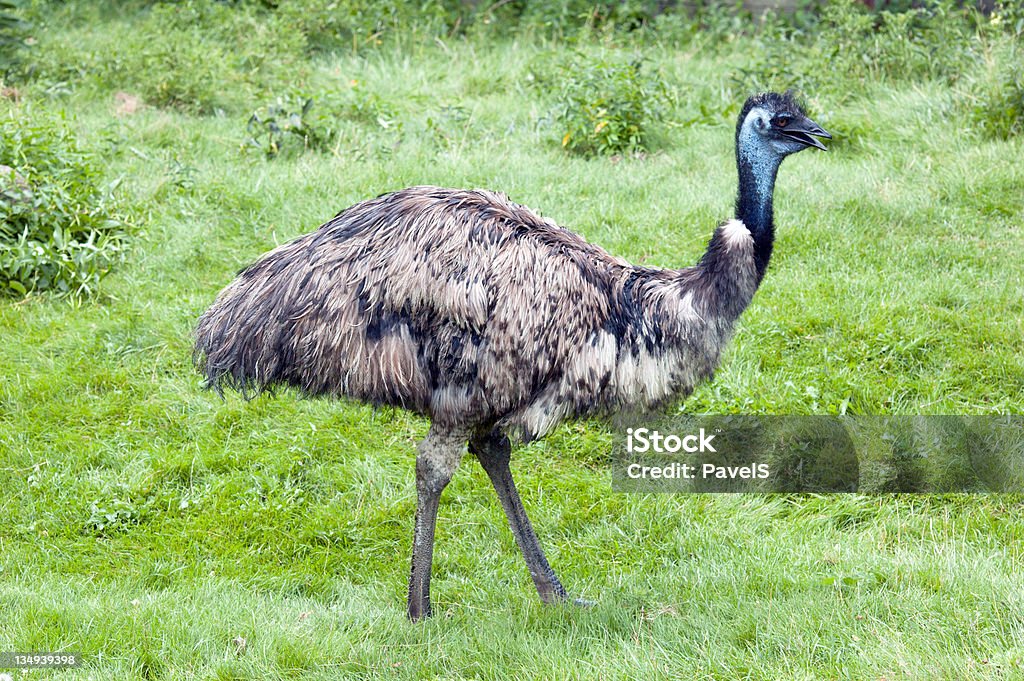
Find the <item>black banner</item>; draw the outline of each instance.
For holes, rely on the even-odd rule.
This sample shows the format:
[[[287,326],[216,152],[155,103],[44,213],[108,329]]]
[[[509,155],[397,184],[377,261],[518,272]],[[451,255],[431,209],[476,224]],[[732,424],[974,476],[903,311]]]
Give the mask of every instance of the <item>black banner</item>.
[[[621,492],[747,492],[876,493],[1024,492],[1024,416],[766,416],[732,415],[702,416],[678,414],[622,427],[616,433],[613,454],[613,490]]]

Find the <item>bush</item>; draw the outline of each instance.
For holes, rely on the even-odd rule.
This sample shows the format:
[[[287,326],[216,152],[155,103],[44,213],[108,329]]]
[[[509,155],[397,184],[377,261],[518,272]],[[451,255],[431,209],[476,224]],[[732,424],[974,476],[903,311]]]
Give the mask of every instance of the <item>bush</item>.
[[[640,60],[623,63],[602,59],[590,62],[579,57],[565,69],[560,89],[562,94],[556,115],[560,124],[561,143],[568,151],[584,155],[608,155],[618,153],[647,151],[651,126],[661,121],[669,98],[669,91],[660,77],[650,76],[642,73]]]
[[[0,78],[6,77],[20,65],[19,53],[25,45],[25,40],[30,24],[19,15],[18,11],[23,3],[19,0],[0,0]]]
[[[441,2],[409,2],[405,0],[282,0],[277,7],[276,13],[284,24],[303,36],[310,49],[316,51],[327,51],[341,49],[354,49],[379,44],[381,38],[390,33],[423,31],[432,35],[446,33],[459,19],[457,12],[446,10]]]
[[[513,2],[467,2],[456,0],[284,0],[274,3],[250,0],[262,6],[272,6],[279,15],[305,37],[309,46],[316,50],[356,49],[377,44],[390,35],[398,33],[419,33],[428,37],[469,32],[470,27],[485,27],[488,33],[511,34],[526,30],[552,34],[569,34],[592,29],[637,28],[650,22],[652,18],[665,11],[673,11],[671,4],[654,0],[519,0]]]
[[[120,14],[116,32],[76,32],[63,36],[43,32],[36,67],[38,77],[44,81],[92,85],[103,91],[127,90],[140,95],[149,105],[194,114],[211,114],[219,110],[240,112],[253,100],[301,82],[311,68],[304,58],[305,44],[303,36],[282,23],[277,15],[254,8],[232,6],[211,0],[188,0],[177,3],[161,3],[141,12]],[[73,13],[67,21],[84,25],[105,20],[87,15],[79,20]],[[109,42],[116,35],[116,45]]]
[[[147,102],[157,106],[204,114],[235,107],[256,94],[273,91],[302,77],[303,70],[295,65],[303,54],[305,44],[302,38],[275,21],[274,17],[253,10],[233,9],[226,5],[205,0],[190,1],[156,6],[134,35],[132,48],[124,51],[125,59],[113,75],[132,82]],[[111,82],[113,87],[124,87],[121,83]]]
[[[970,108],[971,118],[983,134],[993,138],[1006,139],[1024,133],[1024,72],[1019,65],[1014,64],[1002,74],[998,81],[984,84],[980,93],[973,97]]]
[[[991,35],[991,50],[987,56],[985,69],[980,69],[964,95],[972,121],[983,134],[994,138],[1005,139],[1024,133],[1024,69],[1021,65],[1021,39],[1024,35],[1024,7],[1011,7],[1008,3],[998,8],[984,27]]]
[[[157,38],[128,52],[132,57],[126,67],[126,71],[146,102],[158,107],[175,109],[190,113],[207,114],[223,108],[229,104],[224,98],[225,89],[238,86],[227,73],[215,74],[209,66],[225,61],[225,54],[218,48],[204,46],[196,34],[187,37]]]
[[[849,83],[876,81],[904,82],[909,80],[938,79],[953,83],[976,61],[975,10],[961,8],[949,0],[933,0],[913,9],[900,12],[872,11],[856,0],[832,0],[824,5],[816,22],[801,30],[782,18],[768,23],[760,35],[753,65],[740,71],[739,86],[744,91],[793,87],[806,92],[828,92],[841,97],[850,93]]]
[[[295,98],[279,97],[274,104],[263,107],[252,114],[249,119],[247,128],[251,136],[248,141],[248,146],[263,151],[268,158],[273,158],[284,152],[301,153],[306,150],[324,151],[330,149],[331,144],[336,140],[338,132],[337,122],[338,116],[326,112],[313,114],[314,102],[313,98]]]
[[[657,16],[667,10],[671,11],[672,4],[655,0],[539,0],[527,1],[515,4],[519,6],[517,21],[522,27],[545,29],[550,32],[560,33],[589,28],[610,30],[616,28],[631,30],[649,23]]]
[[[63,119],[42,117],[32,110],[11,109],[0,118],[0,165],[8,167],[0,170],[0,293],[24,295],[29,292],[51,290],[63,295],[81,296],[93,293],[102,277],[122,258],[128,237],[128,222],[111,195],[113,189],[100,187],[98,172],[91,156],[80,149]]]

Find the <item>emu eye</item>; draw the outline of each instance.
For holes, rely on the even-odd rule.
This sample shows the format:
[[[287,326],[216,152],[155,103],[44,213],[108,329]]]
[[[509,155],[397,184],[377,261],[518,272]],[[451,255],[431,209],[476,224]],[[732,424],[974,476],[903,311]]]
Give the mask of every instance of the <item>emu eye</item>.
[[[774,122],[775,122],[776,126],[784,128],[791,122],[791,117],[783,115],[776,118]]]

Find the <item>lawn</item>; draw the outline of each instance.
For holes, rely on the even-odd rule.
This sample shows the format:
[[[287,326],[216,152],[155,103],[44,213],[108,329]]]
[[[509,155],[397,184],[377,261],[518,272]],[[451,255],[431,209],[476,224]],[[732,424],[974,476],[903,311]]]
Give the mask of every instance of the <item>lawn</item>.
[[[240,80],[223,96],[196,75],[198,106],[177,102],[118,112],[117,91],[159,102],[161,74],[127,72],[146,20],[69,10],[37,29],[41,75],[21,85],[21,103],[0,100],[13,117],[51,116],[59,109],[128,205],[134,229],[126,260],[101,282],[98,295],[78,299],[39,293],[0,300],[0,651],[77,650],[86,662],[76,670],[15,672],[15,678],[108,679],[503,679],[1024,679],[1024,509],[1017,495],[879,496],[621,494],[612,492],[607,427],[576,422],[513,452],[513,470],[547,555],[571,593],[597,602],[593,608],[541,607],[491,487],[479,464],[468,456],[442,498],[432,586],[435,618],[410,624],[404,608],[415,502],[414,449],[429,423],[406,413],[278,393],[249,401],[204,391],[190,358],[194,321],[238,271],[270,248],[311,230],[354,202],[416,183],[499,190],[634,263],[677,268],[694,263],[735,200],[734,123],[752,54],[743,43],[598,37],[578,42],[543,37],[392,39],[361,49],[317,53],[295,64],[295,88],[343,107],[324,150],[286,150],[272,158],[250,143],[249,113],[274,101],[273,91]],[[813,118],[836,135],[829,153],[804,152],[782,165],[775,201],[778,238],[771,266],[715,377],[682,406],[692,412],[771,414],[1020,414],[1024,409],[1024,137],[983,135],[963,113],[961,78],[877,78],[832,83],[823,94],[804,90]],[[586,59],[642,57],[672,92],[645,152],[587,157],[567,153],[557,116],[560,75],[574,49]],[[288,79],[252,70],[245,79]]]

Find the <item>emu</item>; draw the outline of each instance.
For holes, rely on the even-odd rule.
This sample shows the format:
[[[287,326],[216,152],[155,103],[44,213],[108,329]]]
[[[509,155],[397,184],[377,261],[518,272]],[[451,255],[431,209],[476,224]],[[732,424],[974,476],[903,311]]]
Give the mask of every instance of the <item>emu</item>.
[[[246,396],[277,385],[296,386],[304,395],[346,397],[377,405],[394,405],[429,417],[432,424],[415,457],[417,500],[407,607],[413,621],[430,615],[430,575],[439,499],[467,449],[478,458],[495,489],[541,599],[547,604],[567,599],[567,593],[547,561],[522,504],[510,470],[510,435],[524,441],[544,436],[564,419],[652,408],[688,395],[697,383],[711,376],[735,321],[750,302],[768,267],[775,233],[772,200],[777,172],[784,157],[810,146],[826,149],[815,137],[832,137],[808,117],[791,94],[763,93],[747,99],[738,118],[735,136],[739,184],[735,218],[718,226],[698,264],[680,271],[633,266],[498,193],[419,186],[385,194],[349,207],[315,231],[270,251],[228,285],[198,321],[194,357],[210,388],[234,387]]]

